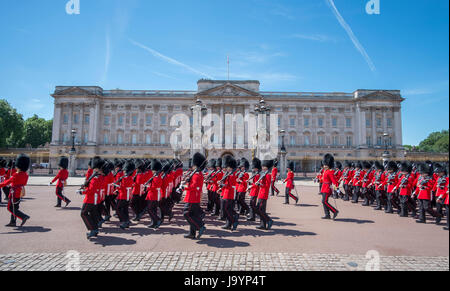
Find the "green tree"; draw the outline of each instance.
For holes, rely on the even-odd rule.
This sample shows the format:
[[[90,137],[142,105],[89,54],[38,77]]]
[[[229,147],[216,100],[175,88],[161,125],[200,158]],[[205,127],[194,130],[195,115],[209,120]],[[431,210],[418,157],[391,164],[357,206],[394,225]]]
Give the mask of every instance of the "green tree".
[[[431,152],[449,152],[449,132],[448,130],[444,130],[440,132],[434,132],[430,134],[427,138],[420,143],[418,148],[420,151]]]
[[[0,148],[13,147],[18,147],[23,139],[23,135],[24,123],[23,116],[16,111],[6,100],[0,100]]]
[[[24,135],[22,143],[22,146],[31,145],[32,148],[36,148],[47,143],[51,141],[52,129],[52,120],[47,121],[46,119],[39,118],[36,114],[34,116],[28,119],[24,123]]]

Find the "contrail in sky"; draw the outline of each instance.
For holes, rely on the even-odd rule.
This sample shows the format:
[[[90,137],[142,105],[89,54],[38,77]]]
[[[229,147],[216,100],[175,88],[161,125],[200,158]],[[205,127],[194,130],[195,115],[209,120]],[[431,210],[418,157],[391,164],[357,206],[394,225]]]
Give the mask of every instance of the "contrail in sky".
[[[345,30],[349,36],[357,50],[358,50],[365,59],[369,66],[372,71],[375,72],[376,68],[374,64],[362,45],[361,44],[355,35],[350,27],[341,15],[335,5],[334,0],[326,0],[330,5],[331,8],[337,19],[341,25]]]

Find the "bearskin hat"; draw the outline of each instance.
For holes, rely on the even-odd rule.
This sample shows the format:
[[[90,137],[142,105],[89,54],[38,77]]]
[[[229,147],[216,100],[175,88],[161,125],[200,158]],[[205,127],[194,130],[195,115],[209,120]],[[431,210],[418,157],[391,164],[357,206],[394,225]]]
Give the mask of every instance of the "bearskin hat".
[[[145,162],[143,160],[139,159],[135,161],[135,165],[136,169],[137,169],[142,172],[146,171],[145,170]]]
[[[151,170],[157,172],[162,170],[162,166],[161,162],[156,159],[154,159],[151,164]]]
[[[295,168],[294,162],[289,162],[287,166],[287,168],[292,170],[293,172]]]
[[[328,166],[331,170],[332,169],[334,168],[335,160],[334,162],[334,157],[330,154],[326,154],[323,159],[323,164],[324,166]]]
[[[120,168],[121,170],[124,164],[124,161],[119,159],[115,159],[114,162],[114,167],[116,168]]]
[[[110,174],[114,167],[114,165],[111,161],[105,160],[103,165],[102,169],[101,169],[104,175],[106,176]]]
[[[214,159],[210,159],[208,162],[208,168],[216,168],[216,160]]]
[[[419,172],[422,174],[430,174],[430,170],[431,170],[429,165],[425,163],[421,163],[418,168]]]
[[[203,154],[199,153],[195,153],[192,159],[192,161],[193,165],[200,169],[203,169],[206,165],[206,158]]]
[[[162,171],[166,173],[168,173],[171,167],[171,166],[170,162],[168,162],[166,161],[163,165],[162,167]]]
[[[336,169],[341,170],[342,168],[342,163],[338,161],[336,161],[335,165]]]
[[[361,162],[356,162],[355,164],[355,168],[357,168],[362,169],[363,167]]]
[[[385,168],[384,168],[383,164],[382,164],[378,161],[375,162],[375,167],[376,169],[384,171]]]
[[[447,170],[444,166],[440,165],[438,168],[437,166],[435,172],[439,174],[440,173],[444,173],[444,175],[447,175]]]
[[[17,156],[15,163],[15,167],[19,169],[23,172],[29,171],[28,170],[30,166],[31,161],[28,155],[23,154],[19,154],[21,155]]]
[[[239,168],[243,167],[246,169],[244,170],[249,170],[250,166],[250,165],[249,161],[245,158],[241,158],[238,168],[239,166]]]
[[[104,160],[98,156],[97,156],[92,159],[92,168],[95,169],[101,169],[104,163]]]
[[[274,165],[274,161],[272,160],[263,160],[262,162],[262,166],[265,167],[267,167],[269,169],[273,167]]]
[[[13,160],[9,160],[7,164],[8,169],[9,168],[11,168],[15,165],[15,161]]]
[[[345,161],[345,167],[352,167],[352,162],[348,161]]]
[[[435,163],[433,167],[434,173],[440,173],[438,172],[442,166],[440,165],[442,164],[436,163]]]
[[[368,162],[367,161],[363,161],[363,168],[366,169],[371,169],[372,165]]]
[[[135,170],[135,163],[132,161],[127,161],[124,166],[124,170],[128,176],[132,174]]]
[[[216,167],[218,167],[222,168],[222,159],[220,158],[219,157],[216,161]]]
[[[63,156],[59,158],[58,166],[59,166],[64,169],[67,169],[69,165],[69,159],[67,157]]]
[[[397,164],[393,161],[389,161],[387,164],[386,168],[388,171],[391,170],[395,172],[399,170],[398,169]]]
[[[0,163],[0,167],[3,168],[5,168],[7,165],[7,161],[5,159],[1,159]]]
[[[237,165],[237,164],[236,160],[232,157],[231,156],[227,156],[225,159],[225,168],[226,168],[230,167],[228,168],[236,169]]]
[[[407,172],[407,173],[411,172],[411,168],[412,169],[410,165],[406,162],[404,162],[400,164],[400,171],[403,172]]]
[[[262,168],[261,162],[258,158],[254,158],[252,161],[252,167],[253,169],[257,168],[255,169],[261,170]]]

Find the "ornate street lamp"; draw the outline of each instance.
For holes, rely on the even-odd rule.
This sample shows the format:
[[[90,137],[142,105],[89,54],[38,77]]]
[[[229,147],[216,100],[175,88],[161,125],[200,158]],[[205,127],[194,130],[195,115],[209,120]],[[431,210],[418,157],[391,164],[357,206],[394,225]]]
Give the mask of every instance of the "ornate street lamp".
[[[71,131],[72,141],[72,147],[70,151],[72,152],[70,153],[75,153],[76,151],[75,147],[75,143],[76,133],[77,133],[76,129],[72,129]]]
[[[286,178],[287,174],[287,165],[286,161],[287,151],[285,145],[285,137],[286,131],[284,130],[280,130],[279,132],[282,139],[282,142],[280,150],[281,159],[280,164],[280,170],[281,178],[284,179]]]
[[[75,141],[76,133],[77,133],[76,129],[72,129],[71,131],[72,141],[72,147],[69,153],[70,157],[70,167],[69,172],[70,176],[75,176],[76,174],[76,159],[75,154],[76,156]]]
[[[390,154],[388,150],[388,143],[389,135],[386,131],[383,135],[385,150],[382,156],[383,160],[383,162],[385,162],[389,160],[390,156]]]

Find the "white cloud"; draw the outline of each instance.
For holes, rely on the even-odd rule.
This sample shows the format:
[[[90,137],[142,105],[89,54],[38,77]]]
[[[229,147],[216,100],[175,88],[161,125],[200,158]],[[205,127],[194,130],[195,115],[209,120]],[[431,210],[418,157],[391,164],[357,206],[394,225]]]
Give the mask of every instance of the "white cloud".
[[[355,47],[360,53],[364,58],[368,64],[371,70],[374,72],[376,71],[376,67],[360,42],[353,32],[351,28],[344,19],[339,12],[335,5],[334,0],[326,0],[329,4],[333,12],[340,24],[344,29],[347,33],[352,41]]]
[[[130,39],[130,42],[136,46],[137,46],[151,53],[153,56],[158,58],[166,62],[183,68],[196,74],[201,75],[205,77],[210,79],[214,79],[213,77],[205,73],[199,71],[181,62],[169,57],[164,55],[159,52],[140,43]]]

